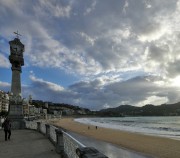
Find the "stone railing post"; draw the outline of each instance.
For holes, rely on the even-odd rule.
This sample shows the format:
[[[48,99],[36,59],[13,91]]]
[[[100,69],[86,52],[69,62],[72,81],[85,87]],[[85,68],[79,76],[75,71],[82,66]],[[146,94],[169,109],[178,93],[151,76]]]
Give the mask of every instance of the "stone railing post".
[[[61,129],[57,129],[55,130],[56,134],[56,140],[57,138],[56,143],[56,152],[60,154],[63,158],[66,158],[66,155],[64,151],[64,144],[63,137],[63,133]]]
[[[37,122],[37,131],[40,132],[41,130],[40,131],[40,126],[41,122]]]
[[[76,152],[79,157],[80,158],[109,158],[98,151],[98,150],[92,147],[81,147],[83,148],[78,148],[77,147]]]
[[[46,129],[46,133],[44,134],[48,137],[46,138],[50,138],[50,125],[49,124],[45,124]]]

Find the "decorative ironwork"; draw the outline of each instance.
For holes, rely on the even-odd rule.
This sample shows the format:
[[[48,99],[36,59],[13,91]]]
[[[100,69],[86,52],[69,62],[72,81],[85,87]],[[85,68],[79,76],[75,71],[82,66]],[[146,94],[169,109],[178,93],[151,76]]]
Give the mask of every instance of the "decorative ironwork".
[[[17,30],[18,31],[13,33],[17,35],[16,36],[19,40],[19,36],[23,36],[17,32],[19,31]]]

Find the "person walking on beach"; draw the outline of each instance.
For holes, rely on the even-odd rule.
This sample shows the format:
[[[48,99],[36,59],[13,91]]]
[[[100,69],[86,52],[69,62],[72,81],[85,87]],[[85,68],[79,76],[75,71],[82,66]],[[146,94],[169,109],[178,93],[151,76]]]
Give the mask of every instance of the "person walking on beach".
[[[7,118],[6,118],[2,125],[3,129],[4,127],[5,136],[5,140],[6,142],[8,137],[8,140],[10,140],[11,132],[11,123],[9,119]]]

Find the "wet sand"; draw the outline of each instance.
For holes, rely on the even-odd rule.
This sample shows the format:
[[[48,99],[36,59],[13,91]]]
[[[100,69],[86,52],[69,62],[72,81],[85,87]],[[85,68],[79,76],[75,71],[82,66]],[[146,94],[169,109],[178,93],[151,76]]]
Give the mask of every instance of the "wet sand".
[[[73,118],[65,118],[60,120],[52,121],[53,124],[66,129],[82,135],[91,137],[100,140],[108,142],[114,144],[118,145],[120,148],[124,148],[138,152],[139,152],[150,155],[154,157],[163,158],[179,158],[180,156],[180,141],[167,138],[157,137],[153,136],[149,136],[135,133],[127,132],[99,127],[96,130],[95,126],[91,126],[83,124],[74,121]]]

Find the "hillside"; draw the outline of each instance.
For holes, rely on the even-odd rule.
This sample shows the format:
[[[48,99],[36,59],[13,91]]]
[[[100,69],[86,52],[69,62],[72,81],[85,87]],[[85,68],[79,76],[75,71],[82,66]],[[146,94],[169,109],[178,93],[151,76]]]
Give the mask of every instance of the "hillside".
[[[112,117],[131,116],[180,116],[180,102],[173,104],[164,104],[157,106],[150,104],[140,107],[138,107],[130,105],[121,105],[117,107],[113,108],[103,109],[99,111],[92,111],[88,109],[73,105],[71,105],[63,103],[56,103],[48,102],[49,108],[51,108],[55,109],[60,107],[62,108],[66,108],[74,110],[75,112],[81,110],[83,110],[86,114],[105,117]],[[44,102],[40,100],[33,100],[32,103],[34,105],[37,107],[44,107],[45,109],[45,102]]]
[[[129,105],[122,105],[120,106],[115,108],[111,108],[105,109],[99,111],[98,114],[102,116],[180,116],[180,102],[173,104],[163,104],[159,106],[156,106],[149,104],[142,107],[137,107]]]

